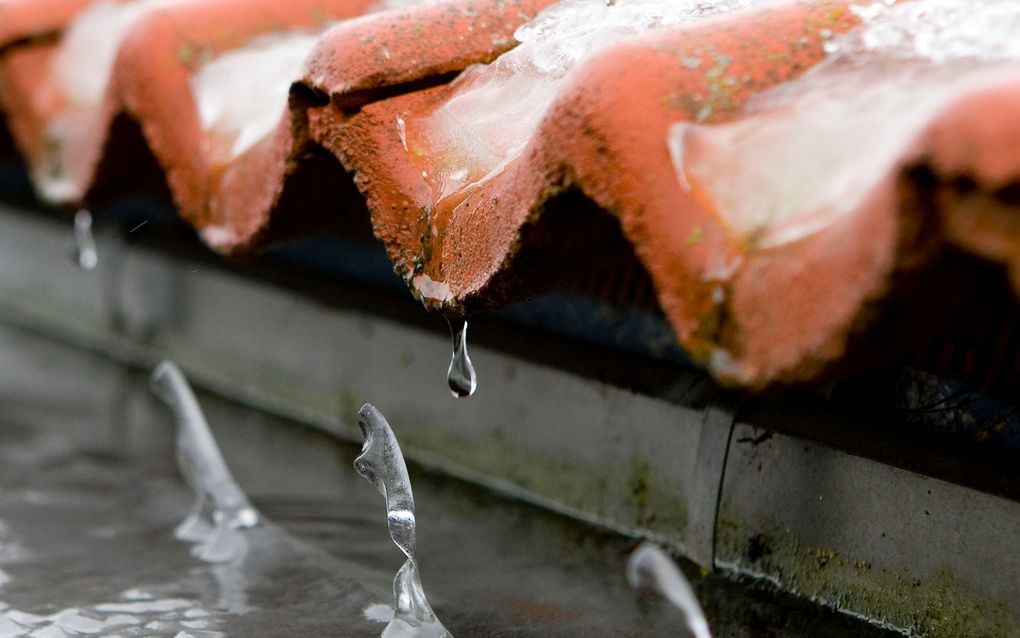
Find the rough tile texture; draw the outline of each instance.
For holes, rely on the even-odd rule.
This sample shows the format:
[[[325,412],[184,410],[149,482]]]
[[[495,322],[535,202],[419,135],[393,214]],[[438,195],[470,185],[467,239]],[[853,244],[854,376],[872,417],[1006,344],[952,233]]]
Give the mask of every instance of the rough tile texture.
[[[1020,57],[961,54],[947,62],[897,50],[865,29],[902,29],[888,2],[865,9],[830,0],[771,2],[727,13],[701,10],[645,33],[610,29],[591,52],[551,75],[534,70],[549,60],[515,58],[515,31],[545,9],[549,0],[459,0],[382,10],[366,0],[215,0],[162,7],[132,26],[121,45],[101,104],[53,129],[67,102],[49,70],[60,39],[53,35],[83,3],[0,2],[0,11],[19,16],[0,30],[0,101],[13,137],[39,180],[58,168],[69,184],[63,202],[102,202],[149,183],[165,182],[182,215],[216,251],[240,256],[312,232],[375,233],[414,294],[430,309],[464,314],[567,285],[604,263],[641,263],[683,349],[725,383],[756,389],[814,381],[890,358],[950,320],[973,288],[968,282],[982,263],[995,265],[1020,289],[1020,222],[1016,221],[1020,178]],[[316,37],[277,120],[246,145],[203,120],[204,96],[195,87],[210,65],[257,50],[266,34],[275,38]],[[558,37],[531,25],[523,47]],[[255,80],[229,92],[242,102]],[[636,6],[622,0],[601,14]],[[944,12],[941,0],[915,0]]]

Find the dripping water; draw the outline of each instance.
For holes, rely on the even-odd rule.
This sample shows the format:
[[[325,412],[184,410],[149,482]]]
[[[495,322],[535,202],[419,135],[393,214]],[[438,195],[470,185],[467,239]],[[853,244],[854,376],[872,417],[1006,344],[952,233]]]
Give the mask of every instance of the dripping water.
[[[359,413],[359,424],[365,440],[361,455],[354,462],[357,473],[373,484],[385,499],[387,511],[387,524],[391,538],[407,559],[394,578],[393,585],[394,600],[390,613],[376,605],[369,606],[364,612],[367,618],[389,622],[382,635],[385,638],[451,638],[450,634],[436,617],[428,602],[421,583],[415,554],[416,522],[413,495],[405,461],[393,431],[381,413],[373,405],[365,404]]]
[[[98,255],[92,229],[92,215],[87,209],[81,209],[75,214],[73,222],[74,232],[74,248],[73,259],[82,270],[91,271],[95,269],[98,264]]]
[[[452,357],[448,371],[448,385],[452,395],[456,398],[461,398],[473,395],[477,386],[476,374],[468,353],[467,337],[468,331],[468,321],[464,318],[447,318],[447,322],[450,328],[453,345]]]
[[[700,605],[688,581],[678,567],[661,548],[651,543],[644,542],[630,556],[627,566],[627,575],[630,585],[636,589],[647,589],[663,597],[681,611],[685,618],[687,628],[695,638],[711,638],[708,624]]]
[[[177,459],[179,470],[197,497],[191,512],[175,530],[176,538],[196,544],[191,551],[196,557],[209,562],[224,562],[243,557],[247,550],[247,542],[241,531],[259,525],[259,515],[235,481],[210,430],[204,414],[183,374],[177,366],[169,361],[162,361],[154,371],[151,380],[152,389],[174,412],[177,418]]]

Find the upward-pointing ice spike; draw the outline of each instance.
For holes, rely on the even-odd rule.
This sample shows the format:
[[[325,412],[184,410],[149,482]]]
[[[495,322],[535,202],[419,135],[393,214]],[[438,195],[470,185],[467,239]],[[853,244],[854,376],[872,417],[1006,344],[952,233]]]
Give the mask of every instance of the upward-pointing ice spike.
[[[355,461],[355,469],[360,475],[373,484],[386,500],[388,528],[392,539],[408,559],[394,578],[394,616],[382,634],[384,638],[451,638],[450,634],[436,617],[428,602],[421,584],[415,554],[415,537],[416,523],[413,496],[405,461],[393,431],[381,413],[373,405],[365,404],[359,414],[359,424],[365,440],[361,455]]]
[[[229,470],[191,388],[180,369],[171,361],[164,361],[157,366],[151,378],[151,388],[174,412],[177,418],[177,464],[184,478],[196,495],[196,503],[191,513],[175,530],[176,536],[182,540],[197,543],[191,552],[197,557],[210,562],[222,562],[243,556],[248,546],[240,530],[259,525],[259,515],[237,484]]]
[[[76,263],[82,270],[91,271],[98,266],[98,254],[94,237],[92,231],[92,215],[87,209],[81,209],[74,215],[74,239],[75,243],[74,258]]]
[[[688,581],[678,567],[663,550],[651,543],[642,543],[632,554],[627,564],[627,575],[631,586],[637,589],[648,589],[657,593],[681,610],[685,617],[687,627],[695,638],[711,638],[708,624],[700,605]]]

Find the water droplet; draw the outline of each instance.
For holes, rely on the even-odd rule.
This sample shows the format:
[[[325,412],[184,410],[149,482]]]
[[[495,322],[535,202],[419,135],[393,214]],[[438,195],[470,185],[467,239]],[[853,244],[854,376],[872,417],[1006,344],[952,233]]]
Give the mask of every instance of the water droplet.
[[[241,531],[259,525],[259,515],[235,481],[210,430],[204,414],[185,377],[178,367],[169,360],[158,365],[151,378],[151,388],[174,412],[177,418],[177,461],[181,473],[196,495],[196,502],[191,512],[175,531],[177,538],[196,544],[192,551],[196,557],[209,562],[223,562],[243,557],[247,550],[247,542]]]
[[[642,543],[632,554],[627,565],[627,575],[630,585],[636,589],[648,589],[660,595],[684,613],[687,629],[696,638],[711,638],[708,624],[700,605],[688,581],[678,567],[661,548],[651,543]]]
[[[382,414],[373,405],[365,404],[359,414],[359,425],[365,439],[361,455],[356,459],[354,466],[357,472],[376,487],[386,500],[388,530],[391,538],[408,559],[394,577],[393,615],[382,635],[386,638],[451,638],[450,634],[436,617],[427,600],[418,572],[415,550],[416,522],[413,495],[405,461],[394,433]],[[364,610],[374,619],[386,618],[376,604]]]
[[[92,215],[87,209],[81,209],[74,215],[74,239],[75,243],[74,260],[81,269],[88,271],[94,270],[98,264],[98,255],[92,231]]]
[[[461,398],[472,395],[475,391],[477,386],[476,374],[468,353],[467,337],[468,323],[466,319],[460,318],[447,318],[453,342],[453,350],[450,365],[448,371],[448,385],[452,394],[456,398]]]

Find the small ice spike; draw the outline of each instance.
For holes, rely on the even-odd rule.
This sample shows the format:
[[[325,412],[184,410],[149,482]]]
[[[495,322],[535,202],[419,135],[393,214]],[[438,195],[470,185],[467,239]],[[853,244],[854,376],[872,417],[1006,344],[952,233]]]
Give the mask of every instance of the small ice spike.
[[[632,553],[627,566],[627,575],[630,585],[636,589],[646,589],[654,592],[666,599],[683,613],[686,621],[687,628],[694,638],[711,638],[708,624],[700,605],[688,581],[679,568],[662,549],[652,543],[644,542]]]
[[[259,515],[235,481],[210,430],[203,412],[188,382],[178,367],[170,361],[162,361],[152,373],[151,390],[174,411],[177,419],[177,462],[181,473],[196,495],[196,502],[190,514],[174,531],[178,539],[196,543],[192,551],[195,556],[209,562],[225,562],[244,555],[247,545],[241,531],[259,525]]]
[[[355,460],[354,467],[360,475],[374,485],[386,501],[388,530],[393,541],[408,558],[395,577],[393,585],[394,590],[393,617],[382,634],[384,638],[451,638],[450,634],[436,617],[427,600],[419,576],[415,553],[415,537],[416,523],[413,496],[406,464],[395,435],[382,414],[373,405],[367,404],[359,411],[359,425],[364,437],[364,444],[361,455]]]

